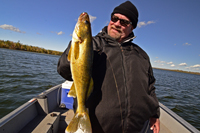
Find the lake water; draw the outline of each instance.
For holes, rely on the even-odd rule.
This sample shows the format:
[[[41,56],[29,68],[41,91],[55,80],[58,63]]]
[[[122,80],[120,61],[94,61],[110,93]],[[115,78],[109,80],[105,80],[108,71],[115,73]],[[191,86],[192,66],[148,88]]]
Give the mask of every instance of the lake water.
[[[51,87],[64,82],[65,81],[57,72],[57,63],[60,56],[51,55],[20,51],[4,49],[0,48],[0,118],[1,118],[10,112],[40,93]],[[175,72],[163,70],[154,69],[154,75],[156,79],[156,84],[155,84],[157,96],[160,102],[172,110],[195,127],[200,130],[200,75],[195,75]]]

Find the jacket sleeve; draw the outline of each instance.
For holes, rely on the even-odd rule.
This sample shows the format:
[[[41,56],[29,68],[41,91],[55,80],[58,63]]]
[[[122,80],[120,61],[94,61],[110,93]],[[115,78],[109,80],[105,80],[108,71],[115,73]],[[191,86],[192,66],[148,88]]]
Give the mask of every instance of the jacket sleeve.
[[[153,70],[151,64],[150,59],[146,52],[137,45],[135,44],[133,45],[137,47],[135,47],[139,52],[140,50],[139,54],[140,52],[144,58],[148,60],[149,66],[148,70],[149,84],[149,89],[148,87],[149,91],[149,94],[152,98],[153,96],[153,102],[158,105],[158,107],[156,111],[154,111],[158,113],[154,113],[156,114],[151,117],[158,118],[160,117],[160,113],[159,102],[156,95],[155,90],[156,89],[154,85],[156,80],[154,77]]]
[[[71,42],[70,42],[67,48],[63,53],[60,58],[57,65],[57,71],[61,76],[67,80],[72,81],[72,77],[70,67],[70,63],[67,59],[68,54],[71,46]]]
[[[150,97],[151,95],[154,99],[156,103],[157,102],[159,104],[155,91],[155,89],[156,89],[154,85],[156,80],[155,79],[153,73],[153,71],[150,63],[149,74],[149,83]],[[158,118],[160,117],[160,109],[158,106],[157,111],[157,113],[153,116],[151,117]]]

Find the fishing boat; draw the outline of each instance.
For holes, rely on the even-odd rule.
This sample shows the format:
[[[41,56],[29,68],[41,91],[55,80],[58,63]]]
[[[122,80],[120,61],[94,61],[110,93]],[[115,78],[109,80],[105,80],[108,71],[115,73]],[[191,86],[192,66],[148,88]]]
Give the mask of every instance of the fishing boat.
[[[30,100],[25,103],[7,115],[0,119],[0,133],[31,133],[29,132],[36,133],[64,133],[67,126],[72,118],[74,114],[72,107],[72,102],[67,103],[70,105],[64,104],[64,105],[60,102],[62,101],[61,97],[63,94],[62,90],[67,89],[69,90],[70,86],[72,82],[66,81],[65,83],[55,86],[43,92],[37,96]],[[198,130],[179,116],[165,106],[159,102],[161,115],[160,116],[160,133],[200,133],[200,131]]]

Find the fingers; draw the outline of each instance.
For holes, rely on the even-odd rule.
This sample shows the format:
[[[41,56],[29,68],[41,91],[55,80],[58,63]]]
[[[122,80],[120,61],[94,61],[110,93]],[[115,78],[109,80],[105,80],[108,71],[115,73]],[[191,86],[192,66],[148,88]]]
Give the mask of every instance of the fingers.
[[[154,133],[159,133],[160,129],[160,120],[157,118],[150,118],[150,129],[153,130]]]

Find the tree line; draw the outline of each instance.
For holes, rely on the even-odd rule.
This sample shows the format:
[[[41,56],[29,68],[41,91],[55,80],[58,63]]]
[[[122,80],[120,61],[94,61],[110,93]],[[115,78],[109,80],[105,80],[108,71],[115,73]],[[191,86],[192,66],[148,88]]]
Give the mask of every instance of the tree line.
[[[178,72],[191,74],[200,75],[200,73],[198,72],[185,71],[181,70],[175,70],[169,69],[159,68],[155,68],[154,66],[154,69],[158,69],[162,70],[171,71]]]
[[[22,44],[18,41],[19,42],[14,42],[7,40],[8,41],[0,40],[0,48],[4,48],[16,50],[21,50],[25,51],[34,52],[48,54],[56,55],[60,55],[64,52],[55,51],[53,50],[49,50],[42,48],[34,46],[31,46]]]

